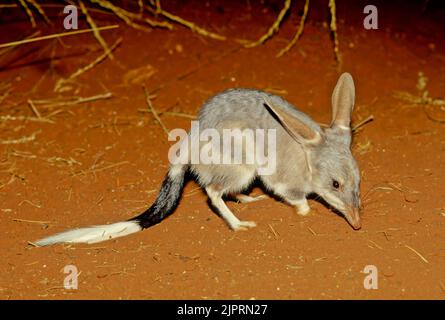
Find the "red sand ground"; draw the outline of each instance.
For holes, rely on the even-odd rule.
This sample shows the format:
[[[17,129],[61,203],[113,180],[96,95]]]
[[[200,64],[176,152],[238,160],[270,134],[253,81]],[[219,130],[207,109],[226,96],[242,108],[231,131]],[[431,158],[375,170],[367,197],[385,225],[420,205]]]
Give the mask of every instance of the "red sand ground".
[[[168,166],[167,151],[171,143],[150,114],[138,110],[146,108],[142,85],[151,90],[160,87],[153,102],[156,110],[196,114],[205,99],[221,90],[232,87],[253,87],[277,92],[319,121],[330,122],[330,94],[338,75],[334,63],[324,7],[312,9],[303,37],[290,53],[281,58],[274,57],[293,35],[299,21],[297,13],[302,5],[300,0],[277,35],[263,46],[241,50],[233,40],[217,41],[199,36],[178,25],[174,31],[155,30],[147,34],[122,26],[116,31],[102,33],[110,44],[120,37],[124,40],[115,53],[115,61],[107,60],[82,76],[65,96],[90,96],[112,91],[111,99],[75,105],[39,109],[43,116],[59,110],[52,118],[54,123],[19,121],[0,121],[1,141],[37,134],[34,140],[25,143],[0,145],[0,257],[0,298],[5,299],[184,299],[303,299],[424,298],[443,299],[445,295],[445,216],[444,195],[445,125],[428,120],[422,106],[409,104],[394,97],[394,91],[405,91],[415,94],[419,70],[429,78],[428,89],[432,97],[443,96],[445,81],[444,11],[422,13],[418,5],[402,5],[399,11],[380,5],[380,30],[368,32],[362,28],[363,6],[341,2],[338,7],[340,43],[344,61],[343,70],[351,72],[356,80],[357,96],[354,124],[372,114],[376,120],[366,125],[355,137],[354,152],[362,171],[362,194],[368,196],[364,200],[363,229],[355,232],[344,220],[313,200],[309,202],[313,209],[308,217],[297,216],[291,207],[271,199],[251,204],[228,204],[240,218],[257,222],[259,226],[246,232],[232,232],[208,207],[205,195],[192,180],[186,185],[183,198],[175,214],[157,226],[136,235],[95,245],[81,245],[34,248],[27,243],[68,228],[118,221],[131,217],[152,203]],[[59,95],[52,91],[55,82],[95,59],[102,51],[91,34],[63,38],[63,45],[56,40],[23,46],[0,58],[0,82],[11,84],[12,90],[1,106],[0,115],[33,116],[26,100],[51,99]],[[273,21],[280,6],[219,4],[196,1],[167,9],[229,37],[254,39],[262,34]],[[20,13],[21,20],[3,25],[2,42],[15,40],[31,33],[26,17]],[[78,290],[65,290],[63,267],[72,264],[80,271]],[[365,265],[375,265],[379,271],[378,290],[366,290],[363,285]],[[189,128],[189,119],[168,115],[160,115],[167,128]],[[131,71],[143,67],[156,71],[151,76],[131,82]],[[109,16],[97,14],[99,25],[116,23]],[[429,112],[440,118],[440,107],[430,107]],[[16,219],[46,222],[35,223]]]

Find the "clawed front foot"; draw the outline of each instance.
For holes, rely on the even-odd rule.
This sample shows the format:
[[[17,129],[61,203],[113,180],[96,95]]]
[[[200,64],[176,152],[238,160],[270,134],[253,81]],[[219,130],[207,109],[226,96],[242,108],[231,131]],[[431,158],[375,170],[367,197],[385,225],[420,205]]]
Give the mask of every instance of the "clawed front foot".
[[[297,214],[304,216],[308,215],[310,211],[310,207],[306,201],[305,203],[300,205],[296,206]]]
[[[301,199],[303,200],[298,200],[288,201],[289,203],[295,207],[298,215],[304,216],[308,215],[310,211],[310,207],[306,199]]]

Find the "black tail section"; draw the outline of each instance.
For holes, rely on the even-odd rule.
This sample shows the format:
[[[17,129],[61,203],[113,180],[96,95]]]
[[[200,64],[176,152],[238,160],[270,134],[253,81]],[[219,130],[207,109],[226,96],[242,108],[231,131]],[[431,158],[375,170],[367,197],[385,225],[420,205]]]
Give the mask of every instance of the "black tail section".
[[[138,221],[139,225],[144,229],[148,228],[159,223],[174,212],[178,204],[181,197],[184,184],[186,170],[187,166],[182,166],[169,171],[163,182],[157,198],[150,208],[138,216],[134,217],[129,221]]]

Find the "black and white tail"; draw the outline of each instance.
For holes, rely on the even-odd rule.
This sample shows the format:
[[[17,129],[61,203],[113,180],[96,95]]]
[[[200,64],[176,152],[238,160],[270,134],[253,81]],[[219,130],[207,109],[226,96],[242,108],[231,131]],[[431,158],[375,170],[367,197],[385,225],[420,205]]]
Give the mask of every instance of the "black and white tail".
[[[34,243],[38,246],[46,246],[61,243],[95,243],[104,241],[115,238],[121,237],[141,231],[160,222],[172,213],[176,208],[179,202],[182,193],[187,166],[183,165],[176,165],[171,167],[163,182],[159,193],[156,200],[150,208],[141,214],[129,220],[106,225],[100,225],[83,228],[75,229],[64,232],[39,240]]]

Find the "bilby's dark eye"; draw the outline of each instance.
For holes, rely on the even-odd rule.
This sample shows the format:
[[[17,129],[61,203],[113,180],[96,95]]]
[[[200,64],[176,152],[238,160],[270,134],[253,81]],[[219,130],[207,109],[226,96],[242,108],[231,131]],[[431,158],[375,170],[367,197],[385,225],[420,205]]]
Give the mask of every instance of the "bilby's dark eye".
[[[339,182],[337,180],[333,180],[332,184],[335,189],[338,189],[340,186]]]

